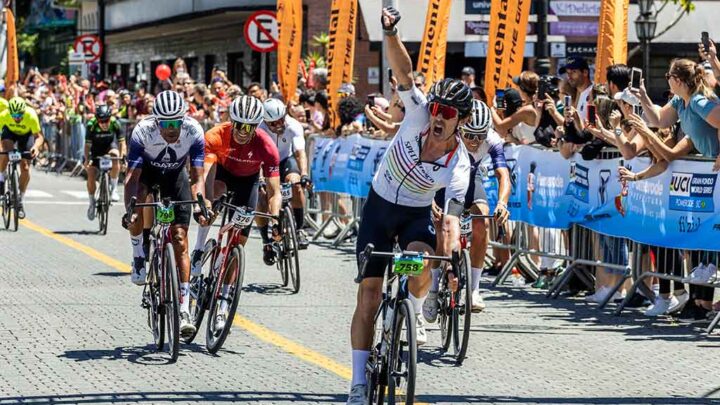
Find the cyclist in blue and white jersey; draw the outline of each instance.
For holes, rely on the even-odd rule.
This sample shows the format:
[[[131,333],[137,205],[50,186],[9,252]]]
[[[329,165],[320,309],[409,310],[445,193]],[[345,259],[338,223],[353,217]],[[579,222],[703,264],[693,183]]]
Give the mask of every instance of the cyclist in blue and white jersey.
[[[175,201],[182,200],[192,200],[197,193],[204,195],[203,167],[204,159],[204,131],[196,120],[186,115],[187,106],[181,95],[173,91],[162,91],[156,98],[152,115],[138,122],[132,133],[129,143],[128,164],[128,172],[125,181],[125,205],[127,210],[132,197],[136,197],[142,203],[155,185],[160,187],[161,196]],[[192,208],[188,205],[178,205],[174,207],[175,219],[171,231],[176,262],[179,269],[181,308],[180,331],[182,335],[195,332],[195,328],[189,318],[189,291],[190,265],[187,234]],[[130,218],[123,216],[123,226],[129,230],[133,253],[131,281],[139,286],[146,283],[145,255],[143,245],[143,230],[142,209],[137,208]],[[200,225],[207,225],[207,221],[200,213],[200,207],[194,206],[193,216]],[[186,167],[187,159],[191,163],[190,179]]]
[[[401,249],[432,253],[436,244],[435,232],[431,218],[433,197],[438,189],[447,188],[442,227],[445,242],[444,251],[450,252],[458,250],[459,220],[470,178],[470,160],[460,137],[459,129],[470,117],[472,110],[472,91],[460,80],[446,79],[434,84],[426,97],[413,83],[412,64],[410,57],[398,36],[395,26],[401,18],[399,12],[391,7],[382,10],[382,20],[390,64],[398,79],[398,93],[406,108],[405,118],[384,156],[372,181],[372,186],[363,210],[362,220],[358,234],[356,250],[358,257],[370,242],[379,251],[391,251],[396,240]],[[374,334],[374,315],[381,301],[385,260],[370,259],[367,265],[364,279],[360,283],[351,327],[352,363],[352,381],[348,404],[364,404],[367,391],[365,368]],[[427,261],[422,276],[411,278],[409,282],[410,297],[416,313],[417,342],[421,345],[427,338],[420,314],[430,283]]]
[[[498,227],[503,226],[509,217],[507,205],[511,190],[510,176],[503,148],[504,142],[500,136],[492,127],[492,120],[490,108],[480,100],[473,100],[473,107],[472,119],[461,127],[463,141],[472,161],[471,179],[465,199],[465,208],[472,214],[486,215],[490,212],[483,182],[487,175],[485,165],[489,158],[498,183],[498,199],[494,213]],[[485,306],[479,290],[480,279],[488,243],[487,236],[488,220],[476,217],[472,222],[472,243],[470,247],[472,296],[471,300],[473,312],[478,312],[483,310]],[[442,272],[442,268],[434,268],[432,272],[432,286],[423,307],[423,316],[429,322],[435,322],[437,318],[438,307],[437,294],[439,287],[439,278]],[[444,200],[444,189],[437,193],[433,207],[434,215],[438,221],[442,217],[440,206]],[[438,246],[442,246],[443,242],[439,236]],[[439,250],[438,254],[445,254]]]

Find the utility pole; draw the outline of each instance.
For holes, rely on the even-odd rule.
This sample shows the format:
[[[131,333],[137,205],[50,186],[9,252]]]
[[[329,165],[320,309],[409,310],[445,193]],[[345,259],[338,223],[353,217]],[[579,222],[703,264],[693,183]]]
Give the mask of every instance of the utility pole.
[[[537,33],[537,40],[535,53],[536,55],[536,59],[535,70],[537,74],[542,75],[549,74],[550,69],[549,50],[549,45],[547,40],[548,34],[548,25],[547,21],[548,9],[548,0],[536,0],[535,4],[537,19],[537,25],[536,29]]]
[[[106,71],[106,54],[107,52],[105,40],[105,0],[98,0],[97,4],[98,8],[98,35],[102,49],[99,62],[99,71],[100,79],[104,79]]]

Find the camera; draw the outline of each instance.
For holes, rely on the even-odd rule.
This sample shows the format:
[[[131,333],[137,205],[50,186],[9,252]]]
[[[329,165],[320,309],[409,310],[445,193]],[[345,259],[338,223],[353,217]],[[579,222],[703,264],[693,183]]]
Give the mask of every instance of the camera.
[[[546,94],[555,100],[559,95],[559,87],[560,79],[557,77],[549,75],[544,75],[539,78],[538,87],[538,99],[544,99]]]

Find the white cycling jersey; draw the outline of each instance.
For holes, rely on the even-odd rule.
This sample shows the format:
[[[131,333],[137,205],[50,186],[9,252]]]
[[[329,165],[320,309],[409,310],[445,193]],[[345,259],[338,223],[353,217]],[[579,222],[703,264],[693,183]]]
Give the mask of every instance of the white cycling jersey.
[[[461,202],[464,201],[470,178],[470,159],[463,143],[458,136],[458,147],[434,162],[420,162],[420,156],[423,143],[428,135],[430,118],[427,108],[427,99],[419,89],[414,86],[410,90],[397,92],[405,106],[405,118],[384,155],[372,182],[372,187],[377,194],[389,202],[403,206],[422,207],[431,205],[436,191],[446,187],[445,199],[445,207],[450,199],[454,198]]]
[[[169,144],[162,138],[156,117],[150,116],[138,122],[133,131],[129,142],[128,165],[131,169],[146,166],[168,173],[178,172],[183,169],[188,158],[193,167],[202,167],[204,160],[204,131],[196,120],[188,116],[184,117],[179,138],[177,142]]]
[[[293,156],[295,152],[305,149],[305,144],[304,131],[302,125],[295,119],[286,115],[285,118],[285,129],[281,137],[276,134],[268,127],[264,121],[260,125],[275,143],[279,152],[280,161],[283,161],[289,157]]]

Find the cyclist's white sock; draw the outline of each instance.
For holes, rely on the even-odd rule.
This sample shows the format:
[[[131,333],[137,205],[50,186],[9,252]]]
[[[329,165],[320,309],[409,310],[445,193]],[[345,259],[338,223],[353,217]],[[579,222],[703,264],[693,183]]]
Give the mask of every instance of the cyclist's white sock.
[[[118,182],[118,178],[111,178],[110,180],[111,186],[111,190],[116,190],[117,188]]]
[[[181,306],[181,312],[185,312],[189,313],[189,283],[180,283]]]
[[[439,291],[440,277],[442,272],[442,268],[438,267],[439,268],[435,268],[431,269],[432,285],[430,291],[435,292]]]
[[[365,371],[366,364],[368,360],[370,355],[370,351],[362,350],[352,350],[352,374],[351,387],[360,384],[367,384],[367,381]]]
[[[481,280],[482,268],[480,268],[472,267],[472,273],[471,278],[473,292],[474,291],[479,289],[480,282]]]
[[[95,201],[94,193],[88,193],[88,197],[90,202],[92,203],[96,202]]]
[[[194,249],[197,250],[203,251],[204,246],[210,229],[210,226],[199,226],[198,233],[195,246]]]
[[[224,299],[220,301],[220,306],[219,308],[221,313],[226,313],[228,309],[229,301],[225,299]],[[227,284],[223,284],[222,286],[221,295],[223,297],[228,297],[228,296],[231,286]]]
[[[133,253],[134,258],[135,257],[140,257],[144,258],[145,256],[144,250],[143,247],[143,235],[141,232],[139,235],[135,236],[132,235],[130,236]]]
[[[420,298],[416,297],[411,293],[409,293],[409,298],[413,305],[416,314],[420,314],[422,312],[422,308],[425,300],[427,296],[427,294],[424,296]]]

